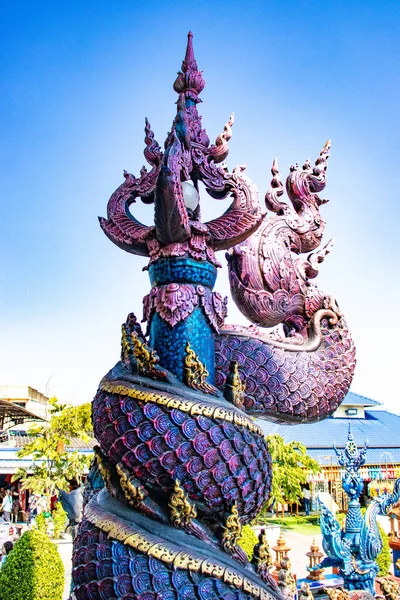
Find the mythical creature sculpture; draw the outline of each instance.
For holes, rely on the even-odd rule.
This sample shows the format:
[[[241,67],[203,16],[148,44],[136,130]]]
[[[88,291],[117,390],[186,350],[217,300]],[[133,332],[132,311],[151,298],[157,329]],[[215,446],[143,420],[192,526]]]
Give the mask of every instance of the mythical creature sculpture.
[[[282,595],[289,600],[293,600],[296,594],[296,583],[294,578],[291,572],[291,566],[289,558],[286,557],[280,561],[280,569],[278,572],[278,586],[281,591]]]
[[[262,432],[252,418],[257,415],[287,422],[316,421],[332,413],[348,391],[354,367],[354,348],[343,317],[334,301],[310,284],[330,246],[312,253],[319,244],[324,224],[319,214],[319,192],[324,187],[329,145],[325,146],[314,168],[307,162],[302,169],[293,166],[286,185],[293,210],[279,201],[282,190],[274,162],[272,191],[267,194],[267,207],[274,216],[263,215],[255,186],[238,166],[231,173],[224,164],[233,123],[233,114],[214,144],[210,143],[196,108],[205,82],[195,60],[190,33],[185,57],[173,87],[178,94],[176,117],[162,151],[146,119],[144,155],[152,170],[142,169],[139,178],[125,172],[125,180],[109,200],[106,219],[100,218],[100,226],[113,243],[130,253],[149,257],[148,270],[152,287],[144,302],[145,334],[132,313],[122,327],[121,359],[102,380],[93,402],[93,427],[99,444],[90,484],[85,496],[88,501],[74,548],[73,569],[73,597],[79,599],[167,600],[177,598],[223,599],[280,598],[280,593],[269,574],[269,561],[265,540],[261,537],[251,564],[238,544],[242,525],[251,521],[268,498],[271,480],[270,455]],[[253,325],[247,328],[224,327],[228,301],[213,290],[219,264],[214,252],[230,249],[229,266],[233,295],[240,308],[256,323],[264,327],[283,323],[284,335],[263,333]],[[200,217],[199,189],[201,182],[210,197],[221,200],[231,195],[232,203],[221,216],[203,224]],[[140,223],[129,210],[137,200],[154,205],[154,226]],[[98,492],[100,476],[106,486]],[[304,261],[299,254],[310,253]]]
[[[395,483],[393,494],[385,494],[379,497],[370,504],[363,518],[359,498],[363,488],[363,480],[358,471],[365,462],[365,456],[367,449],[367,444],[359,451],[355,442],[349,425],[348,439],[345,448],[341,451],[335,448],[339,463],[345,470],[342,479],[342,486],[349,499],[348,510],[343,530],[334,515],[323,503],[320,522],[323,538],[323,547],[327,556],[321,563],[321,567],[336,566],[344,580],[344,585],[347,590],[365,590],[375,596],[374,582],[379,569],[375,560],[382,548],[382,542],[377,523],[377,514],[388,514],[390,507],[400,499],[400,478]]]

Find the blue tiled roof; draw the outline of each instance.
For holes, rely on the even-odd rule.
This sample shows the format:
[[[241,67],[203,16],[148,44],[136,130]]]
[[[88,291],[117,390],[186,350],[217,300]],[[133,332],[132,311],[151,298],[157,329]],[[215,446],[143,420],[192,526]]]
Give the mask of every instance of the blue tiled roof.
[[[366,465],[385,465],[390,469],[392,466],[400,464],[400,448],[371,448],[369,446],[366,455]],[[337,466],[337,458],[333,448],[314,449],[308,449],[307,453],[319,463],[324,466],[330,465]],[[339,443],[336,447],[343,447],[344,443]]]
[[[353,405],[359,405],[367,407],[382,405],[382,403],[378,401],[367,398],[363,396],[350,391],[347,394],[342,402],[342,406]]]
[[[391,464],[391,461],[400,464],[400,416],[386,411],[377,410],[371,411],[365,410],[365,418],[361,419],[349,418],[328,418],[318,423],[293,425],[280,425],[262,420],[257,420],[257,423],[266,434],[277,433],[283,437],[286,442],[295,440],[304,444],[313,457],[335,456],[332,446],[334,442],[339,447],[343,447],[347,440],[348,428],[350,422],[355,442],[360,446],[368,439],[369,449],[366,456],[366,464]],[[390,453],[393,459],[388,456],[385,452]]]

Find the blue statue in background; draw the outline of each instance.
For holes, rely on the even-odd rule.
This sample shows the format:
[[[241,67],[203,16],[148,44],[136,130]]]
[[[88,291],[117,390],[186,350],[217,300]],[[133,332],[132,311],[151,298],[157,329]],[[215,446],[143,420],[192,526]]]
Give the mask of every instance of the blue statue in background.
[[[323,568],[331,566],[337,567],[347,590],[366,590],[375,596],[375,589],[374,582],[379,569],[375,560],[382,548],[382,542],[377,523],[377,514],[387,514],[391,506],[400,499],[400,478],[395,481],[393,494],[384,494],[372,502],[368,508],[363,518],[359,498],[363,488],[363,479],[359,473],[359,469],[365,462],[367,443],[359,450],[354,439],[349,425],[348,439],[344,450],[339,450],[335,447],[338,462],[345,470],[342,480],[342,487],[349,499],[348,510],[343,530],[332,512],[322,503],[322,509],[320,522],[323,538],[323,547],[327,557],[320,563]]]

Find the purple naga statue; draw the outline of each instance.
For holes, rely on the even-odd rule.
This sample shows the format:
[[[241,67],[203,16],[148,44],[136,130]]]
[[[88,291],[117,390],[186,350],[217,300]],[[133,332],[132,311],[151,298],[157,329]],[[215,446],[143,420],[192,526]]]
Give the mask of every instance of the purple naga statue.
[[[185,59],[173,87],[178,94],[176,116],[162,152],[147,121],[144,155],[152,170],[142,169],[139,178],[125,172],[125,181],[109,199],[107,219],[100,218],[100,225],[111,241],[127,252],[149,257],[148,271],[152,287],[144,302],[145,333],[132,313],[122,327],[121,359],[101,382],[93,403],[93,426],[98,443],[85,512],[74,547],[71,599],[169,600],[186,598],[243,600],[281,598],[263,560],[263,537],[251,563],[238,544],[242,525],[252,521],[268,498],[271,481],[270,455],[263,434],[252,417],[257,416],[291,423],[323,419],[335,410],[349,388],[355,363],[353,343],[335,301],[310,284],[330,246],[318,251],[324,224],[319,213],[329,148],[327,143],[313,169],[307,161],[303,168],[293,167],[286,184],[292,207],[280,200],[283,191],[276,162],[273,166],[272,190],[266,194],[266,205],[273,215],[262,213],[256,188],[239,167],[229,172],[223,161],[227,158],[233,115],[212,145],[203,127],[196,108],[205,82],[197,66],[189,33]],[[239,327],[225,325],[227,300],[213,290],[219,265],[214,252],[227,249],[232,294],[241,311],[255,324],[264,328],[282,324],[282,333],[265,333],[254,325]],[[203,224],[200,214],[199,182],[203,183],[208,195],[216,199],[233,198],[229,208],[218,218]],[[154,225],[148,227],[136,220],[129,208],[138,199],[154,206]]]

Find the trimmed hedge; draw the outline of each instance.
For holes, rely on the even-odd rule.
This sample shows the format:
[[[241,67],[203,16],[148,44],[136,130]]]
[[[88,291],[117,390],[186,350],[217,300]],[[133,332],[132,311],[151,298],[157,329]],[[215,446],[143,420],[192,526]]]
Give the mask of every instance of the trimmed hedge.
[[[37,530],[31,530],[23,534],[7,557],[6,561],[0,571],[0,600],[62,600],[64,585],[64,568],[59,554],[56,547],[50,540],[47,535]]]
[[[256,523],[261,525],[269,525],[292,526],[298,524],[304,524],[309,523],[318,525],[320,521],[320,515],[318,514],[316,515],[305,516],[297,517],[293,516],[282,518],[276,518],[274,517],[261,519],[257,518]]]
[[[62,506],[61,502],[57,502],[56,506],[53,512],[52,517],[54,525],[54,529],[53,536],[56,540],[60,538],[60,534],[64,532],[66,528],[67,524],[67,514]]]
[[[383,544],[382,550],[378,555],[376,559],[376,563],[378,564],[379,569],[378,576],[383,577],[388,575],[390,567],[392,560],[388,536],[378,522],[378,527],[380,532]]]
[[[245,552],[249,560],[253,558],[254,547],[258,542],[257,536],[249,524],[242,527],[242,534],[238,542],[240,546]]]

